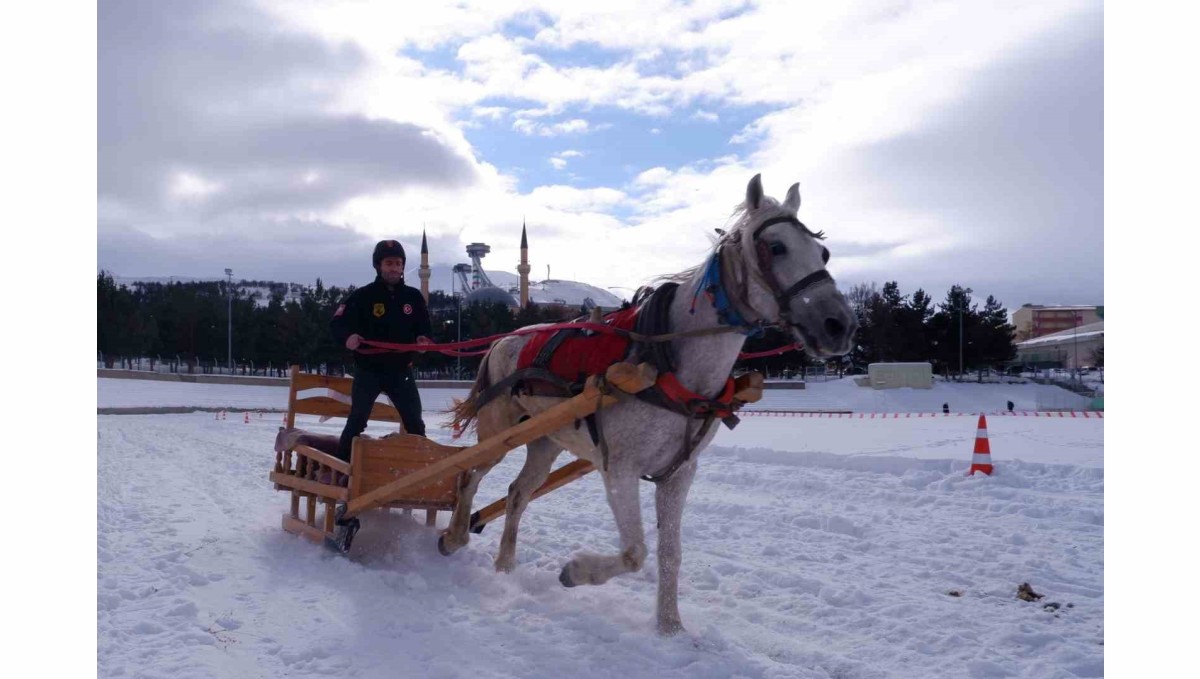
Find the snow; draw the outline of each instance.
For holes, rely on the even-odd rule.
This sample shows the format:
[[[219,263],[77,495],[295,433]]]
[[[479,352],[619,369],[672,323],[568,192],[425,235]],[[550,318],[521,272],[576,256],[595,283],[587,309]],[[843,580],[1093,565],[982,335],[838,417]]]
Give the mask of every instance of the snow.
[[[907,388],[880,390],[857,386],[851,377],[826,381],[811,381],[802,389],[766,389],[763,401],[747,406],[748,411],[798,410],[891,413],[941,413],[946,402],[954,413],[998,413],[1005,410],[1007,401],[1012,401],[1016,411],[1059,410],[1083,410],[1091,400],[1052,385],[949,383],[936,380],[932,389]],[[287,388],[282,386],[251,386],[98,378],[98,402],[100,407],[196,406],[241,409],[285,409],[287,401]],[[468,389],[426,389],[421,390],[424,408],[431,410],[445,409],[454,398],[463,398]]]
[[[98,668],[100,676],[579,677],[1096,677],[1104,671],[1104,421],[1099,419],[989,416],[988,425],[995,475],[967,477],[976,422],[974,416],[918,417],[947,401],[964,411],[998,411],[1007,399],[1036,406],[1041,385],[938,385],[932,390],[871,391],[846,380],[810,384],[807,390],[770,390],[767,399],[808,397],[856,410],[915,414],[884,419],[748,415],[734,431],[722,430],[703,456],[685,513],[679,601],[687,633],[668,639],[654,634],[655,562],[652,485],[643,484],[641,498],[650,552],[645,568],[598,587],[562,588],[557,572],[574,552],[614,550],[617,535],[597,477],[592,475],[533,502],[524,516],[515,572],[504,576],[491,569],[502,526],[496,522],[450,559],[436,553],[437,531],[396,512],[367,514],[350,558],[337,556],[279,529],[289,498],[266,483],[279,413],[216,420],[212,413],[98,416],[97,586]],[[97,401],[100,408],[169,405],[278,410],[286,404],[286,388],[98,379]],[[477,507],[503,495],[524,459],[518,448],[482,482]],[[460,390],[424,389],[422,393],[432,438],[452,443],[435,410]],[[300,416],[303,428],[338,434],[342,423]],[[1022,581],[1047,597],[1034,604],[1014,598]]]

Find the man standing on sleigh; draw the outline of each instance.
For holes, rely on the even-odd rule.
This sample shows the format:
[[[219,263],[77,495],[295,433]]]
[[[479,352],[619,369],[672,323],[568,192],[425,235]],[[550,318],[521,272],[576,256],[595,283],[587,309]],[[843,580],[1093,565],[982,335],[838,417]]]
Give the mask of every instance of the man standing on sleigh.
[[[361,353],[363,339],[404,344],[431,344],[431,324],[425,301],[420,291],[404,283],[405,251],[397,240],[384,240],[375,245],[372,260],[377,276],[373,282],[354,291],[336,310],[330,324],[334,340],[355,353],[351,410],[340,439],[337,457],[349,462],[352,442],[365,428],[376,399],[381,392],[386,394],[398,411],[406,433],[425,436],[425,425],[421,416],[421,401],[411,367],[413,355],[408,352]]]

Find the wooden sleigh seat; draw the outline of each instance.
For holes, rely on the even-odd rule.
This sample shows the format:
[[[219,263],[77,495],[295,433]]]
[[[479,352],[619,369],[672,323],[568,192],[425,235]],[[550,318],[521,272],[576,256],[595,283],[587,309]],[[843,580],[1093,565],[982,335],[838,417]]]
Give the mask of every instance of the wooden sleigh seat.
[[[293,449],[276,452],[275,465],[269,477],[275,489],[291,493],[290,510],[282,516],[282,529],[318,542],[334,537],[334,514],[337,503],[347,503],[445,457],[448,449],[421,437],[400,434],[378,439],[355,437],[350,463],[305,445],[296,445]],[[298,366],[291,366],[286,428],[293,429],[298,414],[345,418],[349,415],[352,378],[301,373]],[[461,474],[442,477],[382,504],[382,508],[426,509],[426,525],[435,525],[437,511],[452,511],[457,503]],[[369,417],[371,421],[402,424],[398,413],[393,407],[376,402]],[[305,511],[301,514],[302,499]]]

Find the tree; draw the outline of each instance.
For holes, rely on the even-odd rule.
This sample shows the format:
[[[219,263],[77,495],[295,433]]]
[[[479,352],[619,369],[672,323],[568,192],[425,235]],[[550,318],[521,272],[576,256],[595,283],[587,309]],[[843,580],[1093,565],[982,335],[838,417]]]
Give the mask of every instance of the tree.
[[[971,305],[971,289],[955,285],[950,288],[944,301],[930,319],[930,341],[935,369],[945,373],[959,370],[961,356],[964,371],[977,361],[974,346],[974,339],[977,334],[978,314]]]
[[[1008,312],[994,296],[988,295],[980,320],[978,353],[981,364],[988,366],[997,366],[1013,359],[1016,355],[1016,347],[1014,343],[1015,327],[1008,322]]]

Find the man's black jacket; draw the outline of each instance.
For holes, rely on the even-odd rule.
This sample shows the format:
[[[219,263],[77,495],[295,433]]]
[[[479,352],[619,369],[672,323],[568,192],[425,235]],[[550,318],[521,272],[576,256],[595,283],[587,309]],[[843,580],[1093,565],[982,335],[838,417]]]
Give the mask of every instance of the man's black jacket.
[[[337,309],[330,323],[330,328],[335,342],[343,348],[350,334],[358,334],[366,339],[408,344],[415,343],[417,336],[431,336],[430,320],[425,301],[420,291],[403,283],[390,287],[378,275],[374,282],[353,291]],[[414,354],[392,352],[370,355],[355,352],[356,365],[362,368],[377,370],[395,369],[408,365]]]

